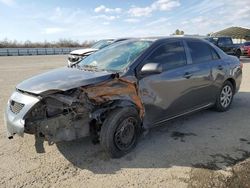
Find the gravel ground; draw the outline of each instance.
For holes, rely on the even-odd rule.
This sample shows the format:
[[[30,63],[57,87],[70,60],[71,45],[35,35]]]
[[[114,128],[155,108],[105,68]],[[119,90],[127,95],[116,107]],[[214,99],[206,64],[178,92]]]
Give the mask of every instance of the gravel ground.
[[[146,135],[142,136],[136,149],[121,159],[109,159],[101,149],[99,145],[93,145],[88,138],[70,142],[64,142],[50,146],[45,143],[45,153],[36,153],[34,136],[25,134],[24,138],[16,137],[12,140],[7,140],[2,115],[0,121],[0,187],[124,187],[243,187],[250,187],[250,81],[250,59],[243,58],[244,66],[243,82],[240,91],[235,97],[231,110],[224,113],[220,113],[209,110],[202,111],[192,115],[174,120],[152,130]],[[66,65],[66,56],[30,56],[28,57],[0,57],[0,113],[3,114],[6,103],[16,84],[21,81],[33,75],[58,67]]]

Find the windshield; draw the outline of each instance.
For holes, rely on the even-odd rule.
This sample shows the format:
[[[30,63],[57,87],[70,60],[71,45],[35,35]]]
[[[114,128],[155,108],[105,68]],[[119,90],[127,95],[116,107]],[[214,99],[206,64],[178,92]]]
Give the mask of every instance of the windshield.
[[[109,46],[87,57],[80,62],[79,65],[82,68],[93,68],[99,70],[105,70],[109,71],[120,72],[123,70],[137,58],[145,49],[149,47],[152,42],[153,41],[127,41],[123,42],[120,42]]]
[[[97,49],[101,49],[111,44],[112,42],[112,40],[103,40],[96,42],[92,47],[92,48]]]

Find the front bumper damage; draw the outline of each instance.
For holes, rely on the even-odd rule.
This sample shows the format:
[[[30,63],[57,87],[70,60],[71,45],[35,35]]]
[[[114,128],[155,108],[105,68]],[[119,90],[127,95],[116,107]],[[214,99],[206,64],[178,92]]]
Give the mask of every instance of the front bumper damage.
[[[75,98],[70,96],[69,97],[59,94],[53,94],[45,96],[34,96],[23,92],[15,91],[11,96],[8,102],[4,117],[5,122],[7,129],[7,135],[10,140],[15,134],[23,137],[24,133],[26,133],[35,135],[37,137],[41,137],[48,141],[52,143],[60,141],[68,141],[87,136],[89,133],[89,115],[88,111],[84,108],[82,104],[75,104]],[[67,103],[73,103],[71,104],[65,104]]]
[[[7,107],[5,111],[4,119],[7,129],[7,137],[11,139],[16,134],[20,136],[23,136],[24,132],[24,128],[25,122],[24,117],[27,113],[34,105],[40,101],[40,99],[34,96],[29,96],[31,95],[21,93],[17,91],[15,91],[11,96],[7,104]]]

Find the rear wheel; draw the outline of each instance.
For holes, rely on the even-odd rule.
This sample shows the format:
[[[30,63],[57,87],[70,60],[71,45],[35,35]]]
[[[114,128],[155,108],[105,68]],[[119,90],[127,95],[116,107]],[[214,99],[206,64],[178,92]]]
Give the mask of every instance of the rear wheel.
[[[236,52],[236,57],[240,59],[241,53],[240,49],[239,51],[238,49]]]
[[[141,121],[139,117],[138,113],[136,109],[132,107],[127,107],[123,108],[119,108],[110,113],[106,119],[105,120],[102,126],[100,136],[100,141],[101,145],[108,154],[113,158],[117,158],[121,157],[132,150],[136,145],[138,137],[140,131]]]
[[[234,89],[232,83],[230,81],[226,81],[223,85],[218,96],[217,97],[216,103],[215,105],[215,109],[218,111],[222,112],[226,111],[230,108],[233,98],[234,93]]]

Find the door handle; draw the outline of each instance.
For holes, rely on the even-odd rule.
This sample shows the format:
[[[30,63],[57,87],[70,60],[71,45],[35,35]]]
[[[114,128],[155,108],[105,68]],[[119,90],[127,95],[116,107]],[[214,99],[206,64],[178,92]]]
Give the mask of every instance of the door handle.
[[[218,67],[216,67],[220,70],[223,70],[223,66],[222,65],[218,65]]]
[[[194,75],[188,72],[186,72],[183,77],[187,79],[188,79]]]

